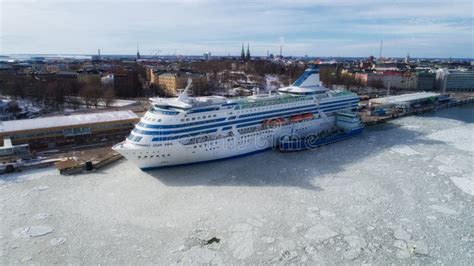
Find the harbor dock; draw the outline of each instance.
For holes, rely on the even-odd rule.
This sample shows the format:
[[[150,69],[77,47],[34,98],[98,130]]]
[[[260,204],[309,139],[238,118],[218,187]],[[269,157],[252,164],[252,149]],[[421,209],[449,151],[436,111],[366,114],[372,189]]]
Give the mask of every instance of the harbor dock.
[[[109,148],[98,148],[100,149],[95,149],[83,151],[72,152],[66,155],[65,158],[55,163],[56,168],[59,170],[60,174],[67,175],[77,174],[85,172],[89,172],[97,170],[102,168],[114,162],[123,158],[120,154],[116,152]]]
[[[391,120],[407,116],[419,114],[436,111],[440,109],[448,108],[467,104],[474,103],[474,97],[470,97],[468,98],[452,99],[446,102],[441,103],[439,102],[434,104],[428,105],[424,105],[417,107],[412,107],[409,109],[401,110],[397,109],[393,109],[389,111],[382,115],[371,115],[366,112],[359,112],[362,122],[366,126],[370,126],[387,122]]]

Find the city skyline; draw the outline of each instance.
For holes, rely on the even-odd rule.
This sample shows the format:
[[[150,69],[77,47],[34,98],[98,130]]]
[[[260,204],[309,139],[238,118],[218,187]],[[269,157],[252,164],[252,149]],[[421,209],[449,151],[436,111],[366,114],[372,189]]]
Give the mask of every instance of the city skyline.
[[[249,43],[252,56],[265,56],[268,50],[275,55],[279,54],[280,45],[283,45],[283,55],[304,56],[362,57],[379,54],[380,40],[384,42],[382,55],[388,57],[404,57],[408,53],[413,57],[438,57],[469,58],[474,55],[472,5],[471,1],[458,1],[451,3],[440,1],[399,1],[395,2],[370,1],[260,1],[243,3],[214,1],[184,1],[177,3],[170,1],[115,2],[104,0],[98,2],[60,1],[22,1],[16,2],[1,0],[0,54],[96,54],[99,47],[103,54],[135,54],[138,41],[141,55],[199,55],[209,51],[214,55],[239,55],[242,42]]]

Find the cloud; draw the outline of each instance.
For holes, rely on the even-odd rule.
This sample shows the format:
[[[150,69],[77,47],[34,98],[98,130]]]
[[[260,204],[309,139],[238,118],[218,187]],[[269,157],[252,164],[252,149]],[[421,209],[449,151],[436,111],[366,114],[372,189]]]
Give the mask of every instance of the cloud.
[[[201,54],[206,51],[223,55],[240,53],[241,42],[250,42],[253,54],[266,54],[267,49],[277,54],[280,43],[284,40],[284,54],[329,56],[342,55],[364,56],[374,52],[373,43],[378,44],[382,38],[388,45],[398,41],[408,46],[393,50],[393,55],[403,56],[409,49],[438,57],[451,55],[454,48],[459,56],[472,56],[473,34],[472,1],[376,1],[372,0],[348,1],[310,0],[282,1],[247,0],[243,1],[194,0],[182,1],[80,1],[76,0],[10,1],[2,0],[0,8],[0,36],[17,36],[13,38],[0,38],[0,53],[94,53],[100,47],[104,53],[134,54],[137,40],[144,54],[160,49],[164,53]],[[405,40],[430,40],[431,44],[420,49],[421,43]]]

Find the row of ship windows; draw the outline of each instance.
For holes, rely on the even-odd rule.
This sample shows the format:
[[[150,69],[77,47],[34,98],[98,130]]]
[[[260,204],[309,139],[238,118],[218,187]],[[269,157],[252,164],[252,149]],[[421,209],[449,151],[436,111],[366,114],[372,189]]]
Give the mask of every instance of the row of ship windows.
[[[270,130],[263,130],[265,131],[261,131],[254,133],[242,136],[242,138],[248,138],[254,136],[265,134],[270,133]]]
[[[151,156],[144,155],[146,156],[139,156],[136,158],[141,159],[155,158],[155,155],[149,155]],[[170,154],[164,155],[166,154],[162,154],[161,157],[170,157]],[[156,158],[159,158],[160,156],[161,155],[156,155]]]
[[[205,149],[205,151],[209,151],[218,149],[221,147],[212,147],[214,148]],[[196,151],[192,151],[193,155]]]
[[[200,148],[204,147],[202,146],[207,147],[207,143],[202,144],[204,145],[199,144],[201,145],[194,145],[193,148],[195,149],[199,147]],[[213,142],[215,143],[210,142],[209,144],[210,144],[209,146],[213,145],[211,144],[216,144],[217,146],[218,142],[218,141]]]
[[[205,116],[205,115],[201,117],[202,116],[193,117],[184,119],[180,119],[181,122],[188,121],[192,121],[204,119],[218,116],[215,114],[213,115],[209,115]]]
[[[295,130],[296,132],[300,131],[305,130],[308,128],[306,127],[302,127],[304,128],[299,128]]]
[[[159,119],[151,117],[145,116],[144,119],[145,121],[156,122],[161,122],[162,120],[163,119]]]

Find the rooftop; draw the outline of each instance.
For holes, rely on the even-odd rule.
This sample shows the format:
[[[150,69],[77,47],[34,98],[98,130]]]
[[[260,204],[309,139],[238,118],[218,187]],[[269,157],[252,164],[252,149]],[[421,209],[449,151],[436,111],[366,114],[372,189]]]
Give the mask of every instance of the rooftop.
[[[0,122],[0,133],[31,130],[48,128],[72,126],[87,124],[108,122],[132,119],[138,119],[137,115],[131,111],[127,110],[128,111],[119,111],[72,115],[66,116],[56,116],[40,118],[8,121]]]
[[[401,95],[391,96],[372,99],[369,101],[370,103],[383,104],[394,104],[407,102],[419,100],[428,98],[433,97],[437,97],[441,95],[437,93],[427,92],[420,92],[418,93],[405,94]]]

